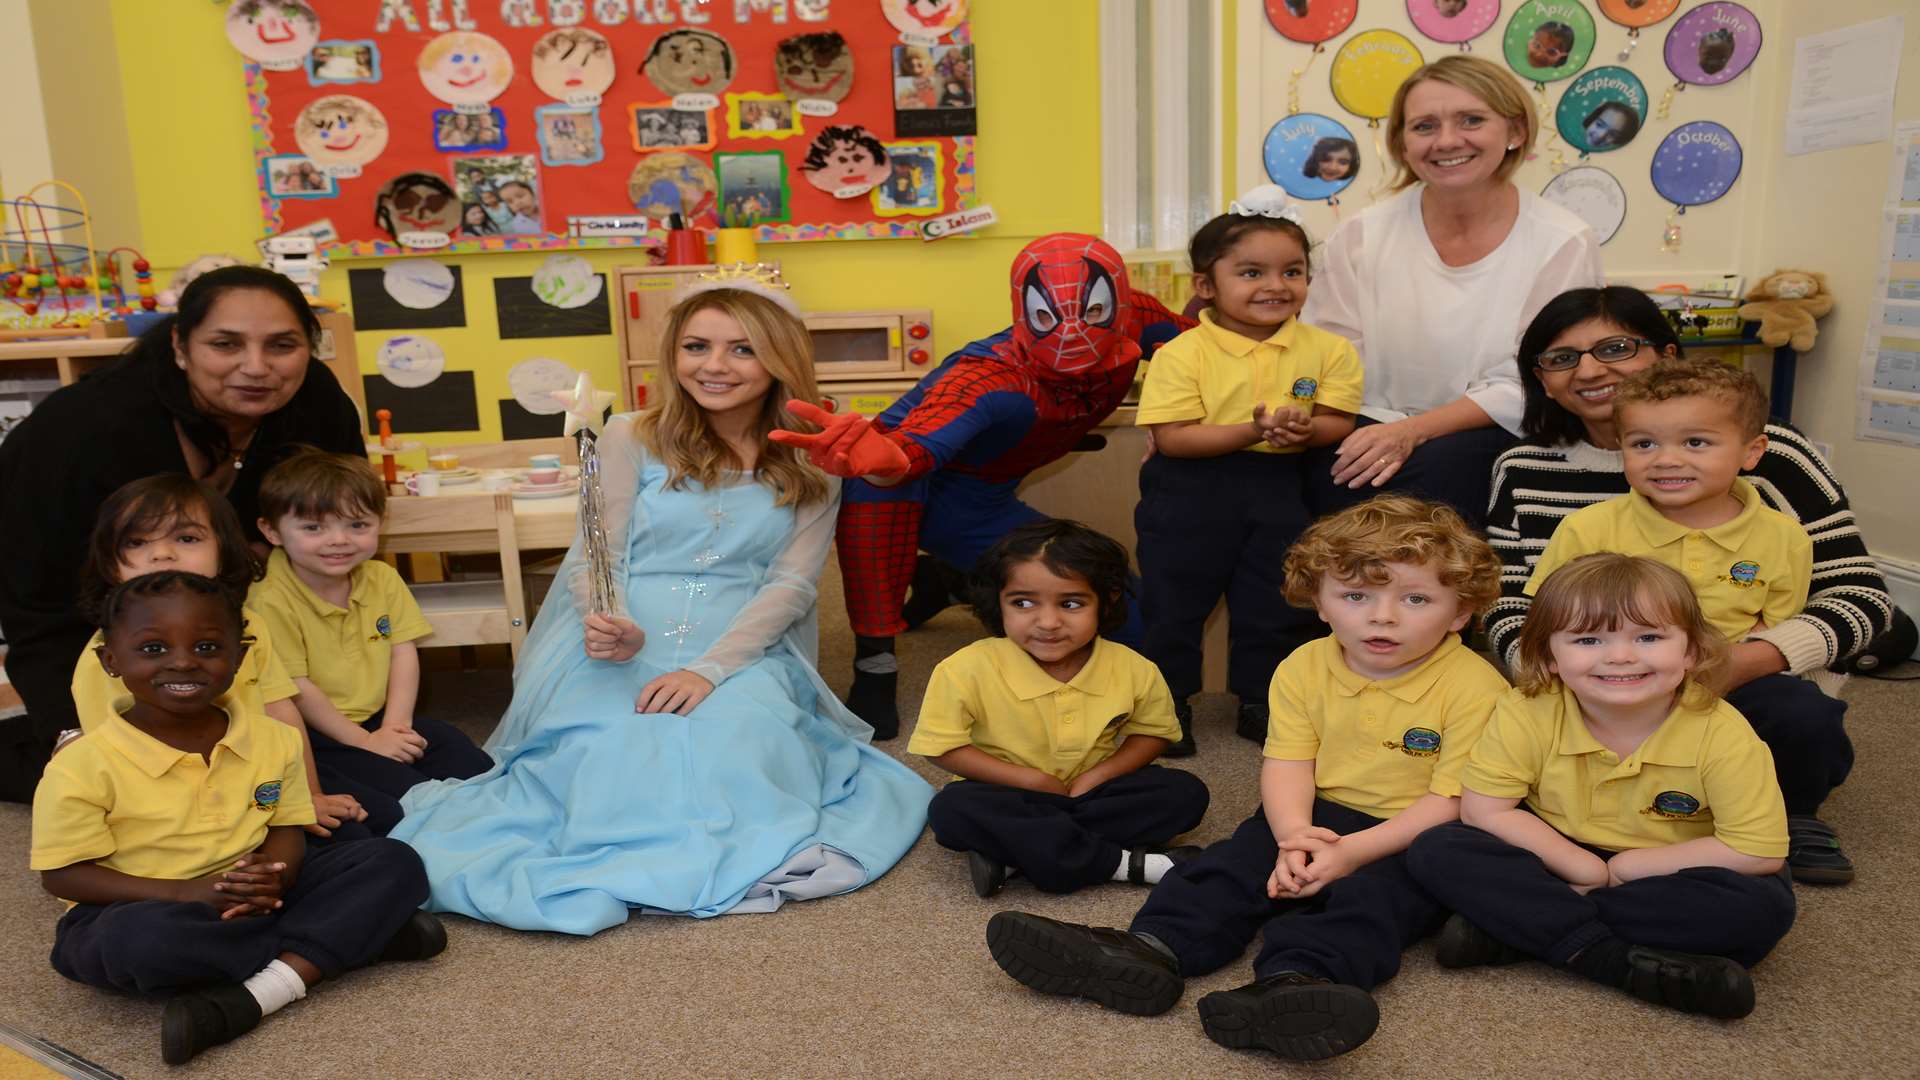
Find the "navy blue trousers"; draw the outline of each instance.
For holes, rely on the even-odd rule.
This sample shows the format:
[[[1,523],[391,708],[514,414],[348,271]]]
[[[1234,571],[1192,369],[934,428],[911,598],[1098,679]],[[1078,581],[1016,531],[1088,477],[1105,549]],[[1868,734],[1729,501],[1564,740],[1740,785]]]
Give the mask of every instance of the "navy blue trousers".
[[[1797,907],[1786,872],[1759,878],[1718,867],[1698,867],[1578,894],[1536,855],[1475,827],[1456,822],[1430,829],[1415,840],[1406,856],[1414,877],[1445,905],[1504,943],[1560,967],[1598,941],[1615,938],[1633,945],[1728,957],[1751,968],[1790,930]],[[1611,853],[1589,848],[1605,859]]]
[[[409,765],[378,754],[337,742],[319,730],[310,727],[309,736],[317,764],[323,771],[323,788],[329,774],[349,781],[341,790],[358,798],[360,789],[369,788],[396,801],[391,810],[392,818],[387,830],[400,819],[397,802],[412,786],[430,779],[466,779],[486,771],[494,765],[491,757],[451,724],[425,717],[414,717],[412,728],[428,741],[424,756]],[[384,719],[384,709],[367,720],[363,726],[370,732],[380,729]],[[370,825],[374,807],[369,806]]]
[[[1159,667],[1176,703],[1201,690],[1204,622],[1224,597],[1229,620],[1228,688],[1245,704],[1265,704],[1274,668],[1296,647],[1321,634],[1316,614],[1288,606],[1282,595],[1284,554],[1312,520],[1303,492],[1302,455],[1240,452],[1213,458],[1173,458],[1157,453],[1142,466],[1135,520],[1142,583],[1141,604],[1146,620],[1143,653]]]
[[[1811,681],[1782,673],[1757,678],[1725,695],[1728,702],[1737,708],[1772,752],[1777,776],[1789,815],[1814,815],[1827,796],[1845,780],[1854,763],[1854,749],[1843,725],[1847,704],[1825,694]]]
[[[1292,970],[1369,990],[1391,979],[1399,970],[1403,949],[1440,928],[1447,913],[1409,874],[1404,853],[1372,862],[1306,900],[1273,900],[1265,889],[1280,852],[1264,813],[1257,810],[1229,838],[1208,847],[1201,856],[1174,869],[1153,891],[1130,925],[1132,932],[1152,935],[1175,952],[1183,976],[1205,975],[1237,959],[1257,934],[1265,937],[1252,969],[1257,979]],[[1316,798],[1312,823],[1344,835],[1380,824],[1380,819]]]
[[[1305,454],[1308,495],[1316,517],[1333,513],[1389,491],[1449,504],[1475,529],[1483,529],[1491,494],[1491,473],[1497,456],[1518,443],[1516,437],[1497,425],[1440,436],[1418,447],[1389,482],[1378,488],[1368,486],[1356,490],[1332,483],[1331,473],[1339,444],[1310,450]],[[1378,422],[1363,416],[1356,419],[1357,428]]]
[[[1111,879],[1124,848],[1160,846],[1200,824],[1211,795],[1198,776],[1179,770],[1150,765],[1115,778],[1076,798],[971,780],[953,781],[934,796],[927,813],[936,841],[951,850],[974,851],[1021,871],[1038,889],[1060,894]]]
[[[379,838],[308,849],[294,887],[283,896],[284,907],[274,914],[222,920],[212,905],[158,900],[75,906],[58,923],[50,962],[58,972],[75,981],[116,990],[148,993],[245,980],[284,952],[302,956],[328,978],[372,962],[428,896],[427,876],[418,854],[398,840]]]

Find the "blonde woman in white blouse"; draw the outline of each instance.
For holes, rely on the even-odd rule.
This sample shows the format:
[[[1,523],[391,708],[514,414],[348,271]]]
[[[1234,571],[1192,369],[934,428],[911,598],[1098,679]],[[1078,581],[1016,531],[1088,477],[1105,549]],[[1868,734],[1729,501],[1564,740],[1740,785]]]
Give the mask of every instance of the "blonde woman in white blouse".
[[[1581,219],[1512,183],[1539,125],[1524,87],[1509,72],[1482,58],[1455,54],[1422,67],[1397,91],[1389,117],[1388,150],[1398,169],[1394,196],[1342,224],[1330,237],[1302,320],[1351,339],[1364,361],[1365,393],[1359,427],[1340,444],[1309,455],[1310,491],[1316,513],[1328,513],[1389,488],[1448,502],[1476,525],[1484,519],[1492,464],[1519,432],[1523,398],[1513,354],[1521,331],[1548,300],[1569,288],[1602,284],[1597,238]]]

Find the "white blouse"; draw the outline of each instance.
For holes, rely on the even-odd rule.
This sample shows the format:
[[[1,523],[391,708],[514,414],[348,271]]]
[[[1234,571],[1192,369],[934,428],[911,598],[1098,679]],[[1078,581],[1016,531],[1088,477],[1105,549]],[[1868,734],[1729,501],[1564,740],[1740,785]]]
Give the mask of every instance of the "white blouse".
[[[1517,219],[1503,243],[1470,266],[1451,267],[1443,264],[1424,227],[1419,184],[1343,223],[1330,237],[1302,314],[1303,321],[1348,338],[1362,356],[1365,375],[1363,414],[1386,423],[1440,407],[1465,395],[1508,431],[1519,434],[1524,395],[1515,358],[1518,339],[1535,314],[1551,299],[1567,289],[1604,285],[1598,242],[1591,228],[1571,212],[1522,189]]]

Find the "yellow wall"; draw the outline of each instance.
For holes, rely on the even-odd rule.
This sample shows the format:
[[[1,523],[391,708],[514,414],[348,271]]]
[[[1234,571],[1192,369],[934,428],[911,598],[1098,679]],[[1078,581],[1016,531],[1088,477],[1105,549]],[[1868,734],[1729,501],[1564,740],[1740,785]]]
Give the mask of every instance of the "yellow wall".
[[[1032,238],[1053,231],[1098,232],[1100,220],[1097,0],[973,0],[979,91],[978,189],[1001,220],[974,240],[837,242],[764,245],[762,256],[780,259],[802,307],[815,311],[907,306],[933,308],[939,353],[1005,327],[1011,318],[1005,272],[1014,254]],[[163,284],[174,268],[202,254],[224,252],[252,261],[260,227],[240,58],[223,36],[223,7],[202,3],[111,0],[143,231],[140,242]],[[446,435],[449,442],[499,439],[497,400],[511,396],[505,379],[512,364],[540,355],[588,370],[602,387],[619,386],[618,353],[614,337],[499,341],[496,335],[491,277],[529,275],[543,255],[449,256],[464,272],[468,327],[424,332],[446,350],[449,370],[475,370],[482,431]],[[336,263],[323,280],[323,296],[345,299],[347,265],[378,266],[379,262]],[[384,332],[357,335],[363,370],[370,371]],[[601,270],[632,263],[635,257],[614,252],[585,253]]]

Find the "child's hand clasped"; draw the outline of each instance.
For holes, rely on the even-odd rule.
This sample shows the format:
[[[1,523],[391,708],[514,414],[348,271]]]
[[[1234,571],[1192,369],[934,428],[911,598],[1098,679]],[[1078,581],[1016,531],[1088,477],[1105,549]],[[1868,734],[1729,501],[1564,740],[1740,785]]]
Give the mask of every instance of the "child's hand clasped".
[[[1267,444],[1279,448],[1293,447],[1302,444],[1312,435],[1311,415],[1306,411],[1292,406],[1278,408],[1269,412],[1264,403],[1256,403],[1253,412],[1253,423],[1256,431]]]
[[[206,903],[218,910],[222,920],[268,914],[282,907],[283,882],[280,875],[286,868],[286,863],[269,861],[267,855],[256,851],[242,856],[228,869],[214,872],[181,884],[184,888],[183,899]]]
[[[583,621],[586,654],[592,659],[624,663],[638,653],[644,645],[646,633],[631,620],[595,613],[586,615]]]
[[[323,838],[330,837],[333,830],[348,822],[364,821],[369,815],[351,795],[322,794],[315,795],[313,800],[317,822],[304,827],[306,832]]]
[[[635,704],[635,713],[669,713],[687,715],[713,691],[715,685],[705,678],[686,670],[678,670],[657,677],[644,686]]]
[[[363,749],[405,764],[411,764],[423,756],[427,743],[425,738],[409,728],[394,726],[385,726],[369,733]]]

